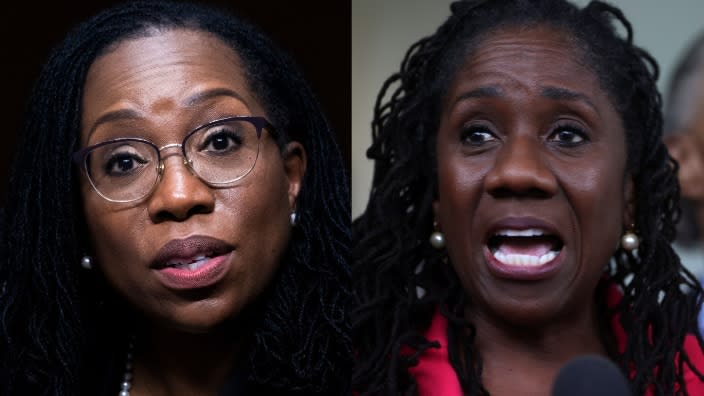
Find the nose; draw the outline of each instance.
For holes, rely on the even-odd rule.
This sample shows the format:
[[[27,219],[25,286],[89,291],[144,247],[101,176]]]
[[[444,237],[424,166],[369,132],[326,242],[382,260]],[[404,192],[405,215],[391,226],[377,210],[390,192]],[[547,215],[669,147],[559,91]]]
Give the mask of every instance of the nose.
[[[164,168],[160,180],[149,198],[148,209],[150,217],[155,224],[165,221],[184,221],[197,214],[206,214],[212,212],[214,208],[215,200],[212,189],[196,176],[188,166],[184,164],[183,158],[179,155],[169,155],[162,158]]]
[[[507,197],[529,197],[542,199],[551,197],[558,192],[558,183],[554,173],[547,164],[547,154],[538,139],[527,137],[517,137],[508,141],[498,150],[492,167],[486,176],[485,183],[487,191],[496,198]]]

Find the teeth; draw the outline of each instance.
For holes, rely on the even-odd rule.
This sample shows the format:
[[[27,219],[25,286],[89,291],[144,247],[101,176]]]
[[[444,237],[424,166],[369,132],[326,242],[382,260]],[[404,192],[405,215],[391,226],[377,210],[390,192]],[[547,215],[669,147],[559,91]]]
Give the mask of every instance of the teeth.
[[[521,230],[508,229],[499,231],[494,235],[509,237],[528,237],[541,236],[545,235],[545,231],[538,229],[529,229]]]
[[[558,254],[558,252],[552,251],[538,257],[537,256],[518,254],[507,254],[500,252],[496,252],[493,254],[496,259],[503,264],[514,266],[539,266],[547,263],[553,260]]]
[[[187,262],[183,261],[175,261],[168,263],[168,266],[176,268],[181,269],[195,270],[201,267],[208,261],[208,257],[205,255],[199,255],[188,261]]]

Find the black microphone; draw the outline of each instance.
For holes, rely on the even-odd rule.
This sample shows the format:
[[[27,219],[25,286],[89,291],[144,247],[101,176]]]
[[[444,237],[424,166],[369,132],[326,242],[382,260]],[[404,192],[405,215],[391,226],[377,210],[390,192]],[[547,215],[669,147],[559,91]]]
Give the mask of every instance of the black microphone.
[[[603,396],[631,396],[629,384],[626,378],[618,367],[611,361],[601,356],[593,355],[584,355],[571,360],[559,370],[552,391],[552,396],[590,396],[594,395]]]

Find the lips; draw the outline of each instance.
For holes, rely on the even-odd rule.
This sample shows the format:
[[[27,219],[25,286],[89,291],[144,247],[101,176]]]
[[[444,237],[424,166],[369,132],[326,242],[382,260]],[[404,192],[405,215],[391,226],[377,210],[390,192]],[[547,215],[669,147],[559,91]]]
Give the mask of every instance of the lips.
[[[224,255],[235,249],[232,246],[218,239],[205,236],[194,236],[186,239],[180,239],[172,240],[162,247],[157,254],[151,267],[155,269],[161,269],[169,267],[194,270],[201,267],[209,258]]]
[[[211,286],[223,279],[228,272],[234,247],[220,240],[211,237],[201,236],[195,236],[180,240],[173,240],[169,242],[160,249],[152,263],[151,268],[155,270],[158,277],[167,288],[178,290],[196,289]]]

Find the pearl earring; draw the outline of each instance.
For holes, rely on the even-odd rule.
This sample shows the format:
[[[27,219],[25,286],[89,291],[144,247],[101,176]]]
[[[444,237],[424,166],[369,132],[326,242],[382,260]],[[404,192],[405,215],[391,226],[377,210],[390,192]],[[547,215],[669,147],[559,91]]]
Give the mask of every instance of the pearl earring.
[[[81,264],[82,267],[87,270],[91,270],[92,268],[92,260],[90,256],[85,255],[85,256],[82,257]]]
[[[444,234],[437,230],[437,220],[436,222],[435,220],[433,225],[435,230],[431,233],[429,241],[431,245],[432,246],[437,249],[441,249],[445,247],[445,238]]]
[[[630,252],[636,250],[639,246],[640,240],[634,230],[634,225],[631,225],[626,233],[622,236],[621,241],[621,246],[625,251]]]
[[[290,222],[291,226],[296,226],[297,224],[297,215],[295,210],[291,212],[290,217]]]

